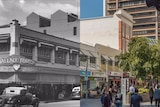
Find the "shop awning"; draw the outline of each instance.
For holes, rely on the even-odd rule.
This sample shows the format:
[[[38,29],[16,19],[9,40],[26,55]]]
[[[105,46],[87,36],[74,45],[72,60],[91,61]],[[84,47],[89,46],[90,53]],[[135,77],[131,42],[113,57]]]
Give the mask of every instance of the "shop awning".
[[[92,56],[97,57],[98,57],[97,53],[95,52],[90,52]]]
[[[114,57],[110,57],[109,55],[110,60],[114,61]]]
[[[81,48],[81,52],[85,55],[88,56],[92,56],[90,52],[86,50],[82,50]]]
[[[108,56],[104,55],[102,55],[103,58],[107,60],[111,60]]]

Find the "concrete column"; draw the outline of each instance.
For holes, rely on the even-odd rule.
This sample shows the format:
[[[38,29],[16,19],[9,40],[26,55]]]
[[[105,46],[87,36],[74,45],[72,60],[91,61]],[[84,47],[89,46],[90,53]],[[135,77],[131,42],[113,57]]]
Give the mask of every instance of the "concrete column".
[[[112,64],[112,68],[114,72],[115,70],[115,61],[113,57]]]
[[[66,65],[69,65],[69,52],[67,52],[66,57]]]
[[[20,47],[19,43],[20,31],[20,23],[19,25],[18,20],[12,20],[12,23],[10,25],[10,31],[11,29],[10,34],[10,38],[11,36],[10,43],[10,55],[20,55]]]
[[[38,50],[36,45],[33,49],[33,55],[32,59],[35,61],[38,61]]]
[[[76,58],[76,66],[80,66],[79,63],[79,55],[77,53]]]
[[[51,63],[53,63],[54,65],[55,61],[55,49],[53,49],[51,53]]]

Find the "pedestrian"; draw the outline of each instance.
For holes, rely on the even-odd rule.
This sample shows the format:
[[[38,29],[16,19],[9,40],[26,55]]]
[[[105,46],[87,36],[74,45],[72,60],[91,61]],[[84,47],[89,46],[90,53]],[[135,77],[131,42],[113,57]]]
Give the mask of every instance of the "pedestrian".
[[[108,90],[106,88],[105,92],[104,103],[104,107],[111,107],[111,98],[110,98]]]
[[[113,102],[112,95],[113,92],[112,85],[110,85],[109,90],[109,94],[111,101],[112,102]]]
[[[118,89],[117,94],[115,96],[114,105],[115,103],[116,107],[122,107],[122,95],[120,91],[120,89]]]
[[[100,98],[101,102],[102,107],[104,107],[104,103],[105,93],[105,87],[103,87],[101,95],[101,100]]]
[[[138,89],[135,89],[135,93],[133,94],[132,94],[131,98],[131,102],[130,107],[140,107],[140,102],[144,101],[143,100],[142,98],[138,93]]]
[[[149,89],[149,92],[150,102],[152,106],[154,92],[153,88],[152,87]]]
[[[135,89],[134,84],[132,84],[129,89],[129,91],[131,96],[135,93]]]
[[[159,105],[157,106],[159,107],[160,99],[160,86],[158,84],[157,87],[155,90],[154,94],[155,102],[155,106]]]

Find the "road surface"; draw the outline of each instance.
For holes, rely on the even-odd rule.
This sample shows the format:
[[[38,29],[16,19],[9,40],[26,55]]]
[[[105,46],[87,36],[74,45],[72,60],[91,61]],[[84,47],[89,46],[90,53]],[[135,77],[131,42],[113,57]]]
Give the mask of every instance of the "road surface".
[[[80,100],[70,100],[68,101],[54,102],[44,103],[40,103],[39,107],[80,107]]]

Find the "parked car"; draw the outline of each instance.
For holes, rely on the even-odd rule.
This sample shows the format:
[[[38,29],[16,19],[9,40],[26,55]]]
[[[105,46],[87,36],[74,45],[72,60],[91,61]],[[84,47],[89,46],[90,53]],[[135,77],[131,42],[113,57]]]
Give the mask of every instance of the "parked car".
[[[33,107],[38,107],[39,105],[39,100],[36,96],[31,94],[32,93],[29,93],[27,89],[23,87],[9,87],[5,88],[2,94],[1,96],[0,94],[0,107],[4,107],[6,105],[13,107],[20,107],[22,105],[33,105]]]
[[[72,90],[72,99],[80,99],[80,86],[76,87],[75,86]]]

